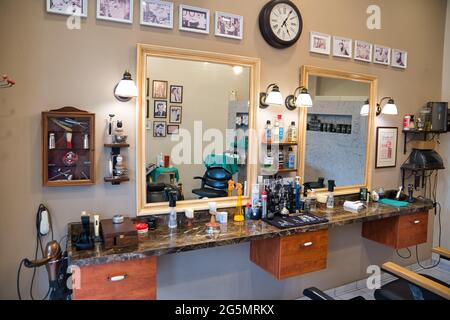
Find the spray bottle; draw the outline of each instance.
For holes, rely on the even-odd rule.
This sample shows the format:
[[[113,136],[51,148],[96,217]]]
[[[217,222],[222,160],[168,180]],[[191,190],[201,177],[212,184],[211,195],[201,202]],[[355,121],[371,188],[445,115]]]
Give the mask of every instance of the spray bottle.
[[[169,221],[168,225],[169,229],[173,229],[177,228],[177,215],[176,208],[177,192],[175,191],[170,191],[169,193],[168,191],[169,200],[169,204],[170,212]]]

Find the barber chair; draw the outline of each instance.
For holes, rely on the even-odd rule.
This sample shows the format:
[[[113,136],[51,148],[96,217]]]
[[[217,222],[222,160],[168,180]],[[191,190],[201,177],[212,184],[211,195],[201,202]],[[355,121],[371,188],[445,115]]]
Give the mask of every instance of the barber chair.
[[[220,167],[209,167],[203,177],[193,177],[197,180],[201,180],[201,188],[192,190],[192,193],[196,195],[200,198],[220,198],[228,196],[228,183],[232,178],[232,174],[224,168]]]
[[[423,275],[415,273],[407,269],[390,262],[382,265],[382,270],[398,278],[398,279],[384,285],[379,289],[375,290],[374,297],[377,300],[450,300],[450,285],[429,275]],[[303,294],[312,300],[335,300],[317,288],[312,287],[304,290]],[[450,260],[450,251],[443,248],[434,248],[433,252],[439,255],[441,259]],[[363,300],[363,297],[357,297],[351,300]]]

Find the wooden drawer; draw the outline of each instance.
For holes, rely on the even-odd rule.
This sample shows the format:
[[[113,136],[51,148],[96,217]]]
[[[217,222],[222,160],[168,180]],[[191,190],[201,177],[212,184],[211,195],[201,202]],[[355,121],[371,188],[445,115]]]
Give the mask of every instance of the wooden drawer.
[[[145,259],[125,262],[121,262],[102,265],[96,265],[79,268],[80,284],[79,289],[74,289],[73,298],[76,300],[156,300],[156,276],[157,262],[156,257],[150,257]],[[77,278],[73,277],[74,281]],[[78,276],[77,272],[74,273]]]
[[[406,248],[427,242],[428,220],[428,211],[395,217],[368,222],[363,222],[362,235],[363,237],[396,249]]]
[[[293,236],[253,241],[251,243],[251,249],[250,260],[280,280],[301,275],[307,273],[321,270],[326,268],[327,262],[328,240],[328,230],[320,230],[322,231],[309,232]]]

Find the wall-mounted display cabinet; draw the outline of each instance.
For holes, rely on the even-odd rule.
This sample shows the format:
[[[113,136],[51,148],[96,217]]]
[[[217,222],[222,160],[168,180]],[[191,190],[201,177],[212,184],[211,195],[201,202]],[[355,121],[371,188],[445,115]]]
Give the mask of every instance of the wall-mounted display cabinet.
[[[60,109],[42,113],[42,147],[43,185],[52,187],[63,186],[74,186],[91,185],[95,184],[95,114],[91,113],[71,107],[65,107]]]

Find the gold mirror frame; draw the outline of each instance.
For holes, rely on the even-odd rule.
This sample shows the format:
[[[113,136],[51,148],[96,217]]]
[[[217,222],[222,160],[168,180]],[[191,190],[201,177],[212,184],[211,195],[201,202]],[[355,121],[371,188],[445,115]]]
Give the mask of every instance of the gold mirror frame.
[[[355,185],[336,187],[335,195],[344,195],[358,193],[360,188],[371,188],[372,178],[373,159],[374,137],[374,131],[376,115],[376,107],[378,84],[378,78],[375,76],[349,72],[304,65],[301,69],[301,86],[308,88],[310,76],[326,77],[368,83],[370,86],[370,97],[369,95],[370,107],[368,125],[367,145],[366,152],[365,180],[363,185]],[[299,115],[299,142],[298,173],[300,177],[305,177],[306,143],[306,132],[308,108],[300,108]],[[327,192],[327,188],[315,190],[319,193]]]
[[[249,128],[255,130],[249,130],[249,141],[253,141],[255,138],[257,107],[259,99],[260,77],[260,59],[226,54],[183,49],[142,44],[137,44],[137,83],[139,91],[139,95],[137,99],[137,134],[136,179],[137,189],[137,216],[160,214],[165,214],[169,212],[168,203],[158,203],[152,204],[146,203],[145,152],[146,145],[145,106],[145,102],[147,65],[147,57],[158,57],[223,64],[234,66],[248,67],[250,71],[250,104],[249,109],[250,113]],[[181,201],[177,203],[177,211],[181,212],[186,209],[201,210],[208,209],[208,201],[216,201],[218,208],[231,208],[236,206],[237,202],[237,197],[203,200],[191,200]],[[258,152],[256,144],[249,144],[248,157],[247,191],[249,187],[256,182]],[[243,204],[249,201],[249,195],[243,195]]]

